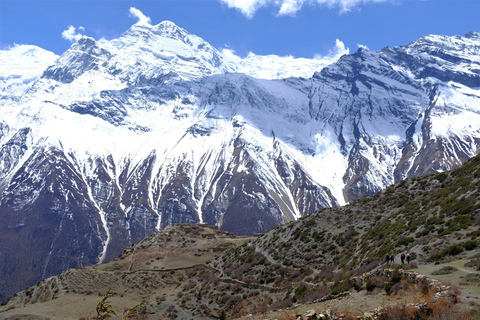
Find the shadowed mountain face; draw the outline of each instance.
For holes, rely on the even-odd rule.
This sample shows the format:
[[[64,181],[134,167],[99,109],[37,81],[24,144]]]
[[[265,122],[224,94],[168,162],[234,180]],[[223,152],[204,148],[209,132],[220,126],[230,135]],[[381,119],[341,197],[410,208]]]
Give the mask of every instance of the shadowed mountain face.
[[[291,78],[280,80],[255,79],[247,74],[228,73],[237,69],[223,61],[220,53],[204,41],[169,22],[155,26],[135,25],[121,37],[110,41],[82,38],[53,63],[34,81],[24,84],[24,92],[1,95],[0,125],[0,212],[2,275],[9,280],[15,272],[20,279],[2,285],[0,292],[7,295],[46,276],[59,273],[66,268],[85,265],[114,258],[126,247],[161,229],[176,223],[207,223],[241,235],[263,232],[321,208],[341,205],[374,193],[402,179],[455,168],[477,153],[480,140],[480,48],[480,35],[472,32],[463,37],[426,36],[408,45],[372,52],[362,49],[315,73],[311,79]]]

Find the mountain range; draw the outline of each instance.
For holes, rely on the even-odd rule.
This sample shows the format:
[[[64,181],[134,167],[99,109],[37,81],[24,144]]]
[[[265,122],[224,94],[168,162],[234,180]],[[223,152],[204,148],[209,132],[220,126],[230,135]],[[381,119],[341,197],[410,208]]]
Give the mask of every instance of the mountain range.
[[[404,179],[456,168],[479,151],[480,131],[480,34],[472,31],[464,36],[427,35],[407,45],[373,52],[363,48],[327,66],[321,61],[294,59],[287,63],[281,58],[254,56],[239,60],[230,58],[201,39],[167,21],[154,26],[144,23],[136,23],[118,39],[98,41],[84,36],[60,57],[34,46],[19,46],[1,52],[0,99],[0,261],[2,276],[9,279],[0,289],[1,295],[8,295],[27,285],[66,269],[111,260],[130,245],[157,231],[177,223],[205,223],[241,235],[261,233],[322,208],[346,204]],[[261,73],[263,66],[279,70]]]

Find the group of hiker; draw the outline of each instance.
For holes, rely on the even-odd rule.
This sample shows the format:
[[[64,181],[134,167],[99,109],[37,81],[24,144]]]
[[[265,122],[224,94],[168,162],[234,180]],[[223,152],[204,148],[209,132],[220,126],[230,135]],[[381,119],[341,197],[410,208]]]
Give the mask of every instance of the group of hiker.
[[[407,260],[407,264],[409,264],[411,259],[410,255],[411,254],[407,253],[408,254],[402,253],[400,257],[401,259],[401,263],[403,264],[405,263],[405,259]],[[387,254],[386,257],[386,261],[387,265],[392,265],[394,264],[394,260],[395,258],[394,254]]]

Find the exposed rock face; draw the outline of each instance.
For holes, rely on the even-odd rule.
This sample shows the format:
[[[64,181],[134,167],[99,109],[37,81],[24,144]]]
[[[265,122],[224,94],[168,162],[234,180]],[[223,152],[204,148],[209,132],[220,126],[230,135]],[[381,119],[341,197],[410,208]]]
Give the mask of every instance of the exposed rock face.
[[[260,233],[323,207],[337,206],[376,192],[401,179],[454,168],[477,153],[480,140],[480,81],[480,35],[472,32],[464,37],[426,36],[408,45],[371,52],[362,49],[317,72],[311,79],[264,80],[227,72],[237,69],[224,62],[221,54],[206,42],[169,22],[155,26],[135,25],[121,37],[110,41],[82,38],[26,86],[21,94],[5,95],[0,114],[0,212],[2,275],[10,279],[14,269],[19,275],[28,273],[33,277],[15,287],[6,284],[0,292],[7,295],[45,276],[56,274],[65,269],[115,258],[124,247],[174,223],[207,223],[238,234]],[[19,240],[24,247],[17,252]]]

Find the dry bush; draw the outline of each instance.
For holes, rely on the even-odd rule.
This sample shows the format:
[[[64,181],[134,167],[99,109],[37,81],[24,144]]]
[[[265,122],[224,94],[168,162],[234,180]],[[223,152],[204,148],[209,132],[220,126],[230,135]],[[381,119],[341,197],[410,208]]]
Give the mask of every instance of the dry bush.
[[[428,281],[426,277],[423,277],[418,280],[417,287],[422,294],[424,295],[428,295],[430,291],[429,285]]]
[[[232,291],[236,293],[241,293],[239,292],[243,291],[243,287],[239,284],[237,283],[232,285],[234,286],[231,289]]]
[[[408,280],[406,279],[402,279],[402,280],[394,285],[391,290],[391,293],[395,295],[399,294],[401,291],[405,291],[409,289],[410,285]]]
[[[317,277],[318,278],[321,280],[331,278],[333,278],[334,274],[333,269],[334,271],[334,267],[327,265],[323,267],[321,271]]]
[[[183,289],[184,291],[188,291],[195,287],[198,284],[195,281],[191,280],[189,280],[187,284],[184,285]]]
[[[302,304],[304,304],[308,302],[317,300],[322,298],[328,295],[330,290],[328,286],[318,286],[308,291],[305,295],[299,302]]]
[[[460,320],[476,320],[480,319],[480,315],[478,312],[472,313],[465,311],[461,310],[458,306],[451,302],[444,299],[437,300],[433,300],[429,301],[428,306],[428,316],[424,319],[433,320],[449,320],[453,319]]]
[[[436,299],[429,298],[425,303],[420,306],[399,305],[383,308],[378,319],[381,320],[479,320],[480,316],[477,312],[471,313],[466,311],[462,311],[459,306],[452,302],[444,299]]]
[[[374,261],[370,263],[359,267],[360,268],[355,269],[355,275],[358,276],[359,276],[367,272],[368,271],[373,269],[377,267],[380,263],[379,261]]]
[[[288,299],[278,301],[272,304],[269,309],[271,310],[284,309],[288,308],[289,307],[293,304],[292,298],[288,297],[290,298],[286,298]]]
[[[318,254],[314,251],[311,252],[308,252],[310,253],[306,254],[305,259],[307,262],[311,262],[310,261],[315,259],[316,258]]]
[[[422,319],[419,309],[412,306],[405,305],[404,303],[400,305],[392,306],[383,308],[380,315],[378,319],[381,320],[407,320]]]
[[[295,269],[291,267],[289,267],[289,278],[293,280],[291,281],[294,281],[299,278],[301,277],[301,271],[299,269]]]
[[[274,271],[279,269],[283,266],[282,265],[277,263],[273,263],[270,267],[272,271]]]
[[[271,299],[269,295],[265,294],[259,297],[259,298],[255,300],[259,302],[258,303],[254,305],[251,311],[251,313],[256,314],[263,314],[267,312],[270,300]]]
[[[244,276],[251,268],[250,264],[244,264],[239,267],[232,273],[232,277],[237,279],[241,281],[244,277]]]
[[[224,300],[222,298],[223,303],[219,304],[221,305],[233,315],[241,316],[245,315],[245,311],[244,308],[245,308],[242,297],[238,295],[233,295]]]
[[[334,280],[337,280],[349,278],[352,276],[352,271],[348,269],[344,269],[344,268],[335,273],[334,278]]]
[[[448,301],[444,299],[441,299],[437,300],[429,301],[428,306],[428,311],[429,319],[439,320],[443,320],[456,319],[456,317],[452,317],[454,312],[453,304]]]
[[[258,296],[260,293],[261,292],[257,290],[253,290],[249,292],[248,295],[249,298],[256,296]]]
[[[220,280],[215,271],[213,270],[209,270],[211,271],[200,272],[199,277],[200,282],[210,284],[217,284]]]
[[[286,281],[283,277],[278,275],[274,278],[273,287],[284,287],[284,284]]]
[[[404,271],[405,270],[409,270],[418,268],[418,265],[416,261],[411,261],[410,263],[403,266]]]
[[[374,276],[366,282],[366,290],[370,292],[371,291],[372,291],[376,288],[383,288],[385,284],[386,280],[381,277],[377,276]]]

